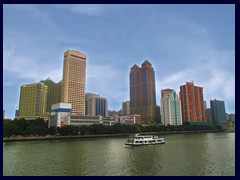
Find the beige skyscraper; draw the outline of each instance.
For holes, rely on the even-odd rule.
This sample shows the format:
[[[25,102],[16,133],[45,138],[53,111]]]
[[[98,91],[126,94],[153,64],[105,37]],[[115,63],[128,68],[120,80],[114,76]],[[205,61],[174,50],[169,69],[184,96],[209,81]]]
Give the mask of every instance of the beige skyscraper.
[[[72,105],[72,114],[79,115],[85,115],[85,91],[86,71],[86,55],[74,50],[69,50],[64,53],[64,62],[63,73],[62,92],[61,101],[65,103],[71,103]]]

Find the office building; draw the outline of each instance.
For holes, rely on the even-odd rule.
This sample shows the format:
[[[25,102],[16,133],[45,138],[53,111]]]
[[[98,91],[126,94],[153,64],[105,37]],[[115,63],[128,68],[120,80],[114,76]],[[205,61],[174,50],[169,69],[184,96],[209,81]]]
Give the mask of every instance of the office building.
[[[51,106],[54,104],[60,103],[61,101],[61,93],[62,85],[62,81],[61,81],[58,83],[56,83],[49,78],[45,79],[47,80],[41,81],[41,82],[45,84],[48,87],[47,98],[46,112],[49,113],[50,113],[51,109]]]
[[[129,115],[130,113],[130,101],[126,101],[122,103],[122,115]]]
[[[165,89],[161,90],[161,120],[163,125],[182,125],[182,124],[181,105],[179,96],[176,93],[173,89]]]
[[[209,124],[213,124],[212,119],[212,117],[211,108],[207,108],[205,111],[206,116],[206,120]]]
[[[95,94],[91,93],[86,93],[86,98],[85,96],[86,101],[86,105],[85,103],[86,109],[84,110],[86,110],[85,114],[88,115],[94,116],[98,116],[99,115],[104,117],[108,117],[108,99],[100,96],[100,95]]]
[[[186,85],[184,85],[180,86],[180,95],[182,114],[182,118],[183,124],[202,125],[204,125],[208,124],[206,120],[204,104],[203,89],[203,87],[201,87],[195,86],[193,81],[191,82],[186,82]]]
[[[19,105],[19,118],[23,118],[31,120],[38,118],[42,118],[46,119],[46,113],[47,93],[47,86],[40,82],[41,83],[29,84],[21,86],[20,98]]]
[[[227,122],[226,118],[225,105],[224,101],[213,99],[211,100],[210,101],[210,105],[211,109],[212,117],[213,124],[217,124],[215,125],[222,124],[226,124]]]
[[[130,114],[137,114],[141,115],[141,121],[145,123],[148,122],[155,122],[159,119],[160,119],[160,114],[156,114],[156,108],[159,108],[156,106],[156,102],[155,81],[155,72],[153,68],[151,63],[147,60],[142,64],[141,68],[139,67],[135,64],[131,69],[129,77],[130,77]],[[155,116],[158,115],[159,117]]]
[[[86,66],[86,55],[76,51],[70,50],[69,50],[64,53],[64,63],[63,72],[62,89],[61,102],[67,103],[71,103],[72,105],[72,114],[75,115],[85,115],[85,96]]]

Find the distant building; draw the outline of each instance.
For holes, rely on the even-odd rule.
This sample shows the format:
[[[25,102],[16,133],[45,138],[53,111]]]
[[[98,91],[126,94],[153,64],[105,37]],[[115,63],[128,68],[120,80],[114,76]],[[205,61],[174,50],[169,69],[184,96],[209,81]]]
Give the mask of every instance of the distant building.
[[[45,84],[48,88],[47,95],[47,99],[46,112],[49,113],[50,113],[51,109],[51,106],[54,104],[60,103],[61,101],[61,93],[62,85],[62,81],[61,81],[58,83],[53,82],[50,78],[45,79],[47,80],[41,81],[41,82]]]
[[[77,126],[89,126],[95,124],[99,124],[100,122],[100,117],[102,116],[89,116],[91,115],[83,116],[71,115],[70,118],[70,124],[68,125]]]
[[[210,105],[212,114],[212,118],[213,124],[226,124],[227,122],[226,118],[225,105],[224,101],[213,99],[214,100],[210,100]]]
[[[122,115],[129,115],[130,113],[130,101],[124,101],[126,102],[122,102]]]
[[[204,105],[205,111],[207,108],[207,103],[208,102],[204,101]]]
[[[79,52],[77,51],[69,50],[64,53],[64,61],[63,74],[62,89],[61,102],[67,103],[71,103],[72,105],[72,114],[75,115],[85,115],[85,92],[86,84],[85,86],[86,76],[86,55]]]
[[[229,120],[235,122],[235,114],[229,114]]]
[[[180,99],[179,97],[173,89],[163,89],[165,90],[161,90],[161,118],[162,124],[166,126],[169,125],[182,125],[181,105]]]
[[[15,110],[15,118],[18,119],[19,117],[19,110]]]
[[[213,124],[212,117],[211,108],[207,108],[205,111],[206,117],[206,119],[209,124]]]
[[[146,61],[142,64],[141,68],[139,67],[135,64],[131,69],[129,77],[130,77],[130,113],[133,114],[137,114],[141,115],[141,118],[142,122],[156,122],[158,118],[160,119],[160,115],[159,113],[159,117],[157,117],[156,116],[156,100],[155,79],[155,72],[153,68],[151,63],[147,60],[144,60]]]
[[[3,121],[5,118],[5,110],[3,110]]]
[[[108,117],[108,99],[103,97],[98,96],[100,95],[90,93],[86,93],[85,98],[86,99],[85,106],[86,107],[85,112],[86,115],[97,116],[99,115],[104,117]]]
[[[47,86],[43,84],[45,83],[39,82],[41,83],[29,84],[21,86],[20,98],[19,105],[19,118],[24,118],[28,120],[32,120],[38,118],[42,118],[46,119],[46,113],[47,93]]]
[[[207,124],[209,123],[206,120],[204,104],[203,89],[203,87],[194,86],[194,82],[193,81],[191,82],[187,82],[186,85],[184,85],[180,86],[180,96],[182,112],[182,120],[184,124],[200,125]]]

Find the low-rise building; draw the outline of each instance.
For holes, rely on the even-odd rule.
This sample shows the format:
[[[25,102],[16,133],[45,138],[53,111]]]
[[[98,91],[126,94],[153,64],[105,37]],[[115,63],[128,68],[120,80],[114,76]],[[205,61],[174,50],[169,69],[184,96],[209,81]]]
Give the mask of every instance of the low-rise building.
[[[48,127],[62,127],[70,124],[70,119],[72,108],[71,104],[69,103],[59,103],[52,105],[51,110],[50,117],[49,115]]]
[[[119,118],[119,123],[128,125],[137,124],[141,124],[141,115],[137,115],[136,114],[132,115],[128,115],[122,116]]]

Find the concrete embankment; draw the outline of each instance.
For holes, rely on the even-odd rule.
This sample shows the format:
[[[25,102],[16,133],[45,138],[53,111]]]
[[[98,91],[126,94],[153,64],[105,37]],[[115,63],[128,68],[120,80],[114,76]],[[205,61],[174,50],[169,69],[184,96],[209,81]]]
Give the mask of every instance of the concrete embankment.
[[[134,135],[134,133],[128,133],[124,134],[108,134],[90,135],[83,135],[65,136],[49,136],[25,137],[15,137],[3,138],[3,142],[7,142],[24,141],[30,141],[47,140],[54,140],[67,139],[71,139],[88,138],[95,138],[112,137],[127,137],[131,135]],[[158,135],[171,134],[177,134],[194,133],[211,133],[220,132],[218,131],[209,130],[206,130],[202,131],[182,131],[164,132],[145,132],[140,134],[154,134]]]

